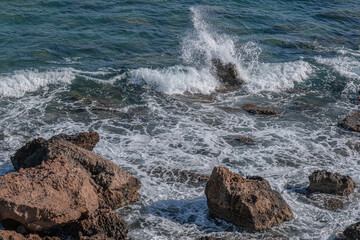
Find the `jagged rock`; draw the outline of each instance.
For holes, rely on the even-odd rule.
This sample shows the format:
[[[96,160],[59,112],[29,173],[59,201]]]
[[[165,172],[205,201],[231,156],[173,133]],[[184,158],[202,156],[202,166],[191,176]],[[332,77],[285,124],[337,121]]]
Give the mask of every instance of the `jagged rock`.
[[[64,156],[56,156],[52,160],[42,163],[39,167],[22,169],[18,172],[12,172],[0,177],[0,221],[11,219],[23,225],[28,229],[32,231],[39,231],[50,228],[54,226],[76,220],[84,216],[94,213],[98,208],[99,199],[88,175],[82,169],[70,166]]]
[[[45,154],[44,152],[41,152],[48,143],[58,140],[63,140],[68,141],[78,146],[86,149],[92,151],[95,146],[99,140],[99,134],[96,132],[84,132],[79,134],[71,135],[61,134],[53,136],[48,142],[43,138],[39,138],[28,142],[25,146],[18,150],[15,154],[11,159],[15,169],[17,170],[22,167],[29,167],[41,164],[42,159],[41,156]],[[36,157],[39,157],[38,161],[34,165],[33,163],[28,165],[26,163],[26,158],[33,156],[34,161]]]
[[[240,86],[244,84],[244,80],[239,77],[236,68],[235,64],[231,63],[224,64],[220,59],[212,59],[212,63],[213,67],[215,70],[216,74],[224,85],[227,86]]]
[[[345,237],[346,240],[359,240],[360,238],[360,222],[358,222],[356,223],[351,225],[346,228],[343,233]]]
[[[291,209],[282,197],[277,191],[272,190],[268,182],[263,177],[252,177],[244,178],[231,172],[227,168],[221,167],[215,167],[206,186],[205,192],[210,214],[214,216],[242,227],[258,230],[267,229],[273,226],[279,225],[283,222],[293,219],[293,214]]]
[[[93,149],[99,141],[100,138],[98,133],[96,132],[85,132],[77,134],[74,135],[60,134],[53,137],[48,141],[63,140],[65,140],[70,142],[78,146],[86,149],[90,151],[94,150]]]
[[[87,172],[97,187],[100,199],[107,205],[113,208],[117,208],[139,200],[140,196],[137,191],[140,189],[140,181],[114,163],[89,150],[78,146],[68,141],[54,139],[47,141],[41,138],[32,141],[18,151],[11,160],[17,169],[21,167],[23,168],[36,166],[57,156],[64,156],[71,167],[80,168]]]
[[[358,186],[349,176],[345,176],[338,173],[332,173],[325,170],[317,170],[312,173],[309,177],[310,184],[307,191],[314,192],[318,192],[337,195],[346,196],[354,192],[354,189]]]
[[[245,104],[242,108],[243,110],[248,112],[252,114],[259,115],[277,115],[280,114],[276,111],[272,109],[259,106],[258,106],[254,104]]]
[[[346,129],[353,131],[360,132],[360,112],[359,112],[349,115],[343,120],[339,122],[338,121],[338,125]]]
[[[41,240],[43,239],[39,236],[35,234],[31,234],[27,236],[25,236],[21,234],[16,232],[17,231],[0,230],[0,240]],[[51,240],[51,238],[48,238],[48,240]]]

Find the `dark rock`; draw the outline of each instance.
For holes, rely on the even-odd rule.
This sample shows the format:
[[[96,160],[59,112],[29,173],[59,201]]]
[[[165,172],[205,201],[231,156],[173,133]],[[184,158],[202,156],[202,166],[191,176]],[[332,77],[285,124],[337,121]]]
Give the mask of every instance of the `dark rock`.
[[[248,137],[239,137],[234,139],[236,140],[236,141],[244,143],[251,144],[255,142],[252,138]]]
[[[53,137],[48,141],[63,140],[68,141],[78,146],[86,149],[90,151],[94,150],[93,149],[99,141],[100,138],[98,133],[96,132],[85,132],[77,134],[74,135],[60,134]]]
[[[224,64],[220,59],[212,59],[212,63],[213,67],[215,70],[216,74],[224,85],[227,86],[237,86],[239,87],[244,84],[244,80],[239,77],[236,68],[235,64],[231,63]]]
[[[104,203],[112,208],[117,208],[139,200],[140,196],[137,191],[140,189],[140,181],[114,163],[104,158],[93,152],[78,146],[68,141],[53,139],[50,142],[43,139],[36,139],[29,143],[18,151],[12,159],[11,159],[16,169],[36,166],[42,163],[41,162],[50,160],[57,156],[64,156],[71,167],[81,168],[88,173],[98,189],[99,197]]]
[[[349,115],[343,120],[339,122],[338,121],[338,125],[342,127],[351,131],[353,131],[360,132],[360,112],[359,112]]]
[[[346,228],[343,233],[345,237],[346,240],[359,240],[360,238],[360,222],[358,222],[356,223],[351,225]]]
[[[227,240],[224,238],[217,238],[209,236],[203,236],[205,237],[201,237],[196,240]]]
[[[258,106],[254,104],[247,104],[242,107],[243,110],[248,112],[252,114],[259,115],[277,115],[280,114],[276,111],[272,109],[259,106]]]
[[[70,166],[64,156],[57,156],[53,160],[42,163],[39,167],[22,169],[18,172],[12,172],[0,177],[0,221],[6,221],[10,219],[23,225],[28,229],[32,231],[39,231],[72,221],[93,213],[98,207],[99,200],[88,174],[81,169]]]
[[[335,211],[340,210],[344,208],[344,199],[336,198],[331,195],[327,194],[318,194],[312,193],[314,194],[307,194],[306,196],[311,200],[314,205],[318,207],[326,210]]]
[[[214,216],[242,227],[258,230],[267,229],[273,226],[279,225],[283,222],[293,219],[293,214],[289,206],[277,191],[272,190],[268,182],[263,177],[253,177],[243,178],[237,174],[230,172],[227,168],[221,167],[215,167],[206,186],[205,192],[210,214]]]
[[[317,170],[312,173],[309,177],[310,184],[307,191],[314,192],[318,192],[343,196],[347,196],[353,192],[357,185],[349,176],[345,176],[337,173],[332,173],[325,170]]]
[[[161,178],[168,182],[175,182],[186,183],[197,186],[209,180],[209,176],[204,175],[195,173],[189,171],[176,169],[166,169],[162,167],[159,166],[148,171],[149,174],[156,177]]]

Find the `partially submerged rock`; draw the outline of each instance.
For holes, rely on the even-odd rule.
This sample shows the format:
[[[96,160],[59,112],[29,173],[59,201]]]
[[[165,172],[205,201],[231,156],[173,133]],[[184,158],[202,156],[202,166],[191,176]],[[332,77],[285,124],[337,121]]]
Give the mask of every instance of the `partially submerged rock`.
[[[40,231],[46,229],[72,221],[77,220],[82,217],[94,213],[98,208],[99,199],[92,185],[89,177],[82,169],[70,167],[67,161],[63,156],[59,156],[50,161],[45,162],[34,168],[21,169],[19,172],[12,172],[6,175],[0,176],[0,221],[12,220],[22,224],[28,229],[34,231]]]
[[[323,194],[311,193],[313,194],[308,194],[306,195],[311,201],[314,205],[322,209],[323,209],[331,211],[335,211],[343,209],[345,204],[345,200],[338,197],[335,197],[331,195],[327,194]]]
[[[244,80],[239,77],[235,64],[231,63],[224,64],[220,59],[212,59],[212,64],[216,74],[221,81],[225,86],[234,86],[239,87],[243,85],[244,84]]]
[[[276,111],[272,109],[255,105],[256,104],[245,104],[242,108],[243,110],[248,112],[252,114],[259,115],[277,115],[280,114]]]
[[[339,122],[338,121],[338,125],[342,127],[351,131],[353,131],[360,132],[360,112],[359,112],[349,115],[343,120]]]
[[[203,236],[205,237],[201,237],[196,240],[225,240],[225,238],[217,238],[209,236]]]
[[[140,189],[140,181],[114,163],[104,158],[97,154],[82,147],[77,146],[70,141],[54,138],[47,141],[41,138],[34,140],[19,150],[11,160],[16,168],[24,168],[37,166],[44,161],[50,160],[57,156],[64,156],[71,167],[80,168],[89,174],[98,189],[99,196],[105,203],[107,205],[113,208],[117,208],[139,200],[140,196],[137,191]],[[84,142],[80,144],[84,147]]]
[[[332,173],[325,170],[317,170],[312,173],[309,177],[310,184],[307,191],[314,192],[318,192],[343,196],[347,196],[353,192],[357,185],[349,176],[345,176],[338,173]]]
[[[351,225],[346,228],[343,233],[345,237],[346,240],[359,240],[360,238],[360,222],[358,222],[356,223]]]
[[[215,167],[206,186],[205,192],[210,214],[214,216],[242,227],[258,230],[267,229],[273,226],[279,225],[283,222],[293,219],[293,214],[291,209],[282,197],[277,191],[272,190],[268,182],[263,177],[252,177],[244,178],[237,174],[230,172],[227,168],[221,167]]]
[[[252,144],[256,142],[252,139],[253,138],[248,137],[238,137],[234,139],[237,141],[243,143]]]

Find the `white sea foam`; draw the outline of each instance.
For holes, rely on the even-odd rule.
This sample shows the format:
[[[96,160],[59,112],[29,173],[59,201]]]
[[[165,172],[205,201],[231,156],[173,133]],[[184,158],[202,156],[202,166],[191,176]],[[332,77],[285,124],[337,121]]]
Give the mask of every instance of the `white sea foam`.
[[[20,97],[24,96],[28,92],[33,92],[37,90],[50,84],[69,84],[75,79],[75,75],[72,68],[62,68],[60,69],[55,69],[42,72],[38,70],[20,70],[13,73],[0,75],[0,96],[7,97]]]
[[[221,85],[211,70],[211,60],[215,58],[219,59],[225,63],[230,62],[234,63],[241,78],[245,80],[246,84],[246,90],[253,93],[265,90],[270,91],[280,91],[285,89],[294,87],[295,82],[301,82],[307,79],[312,72],[312,68],[310,64],[302,60],[298,60],[293,62],[275,63],[264,63],[260,61],[260,57],[262,50],[256,43],[250,42],[237,46],[236,39],[229,35],[217,33],[204,19],[208,10],[204,7],[191,7],[192,19],[194,30],[188,33],[182,42],[182,58],[185,66],[181,65],[162,69],[150,69],[144,68],[133,70],[130,73],[133,82],[139,84],[145,83],[147,86],[157,91],[169,94],[177,94],[187,92],[208,94],[213,91]]]
[[[360,61],[354,57],[344,56],[340,56],[333,58],[324,58],[319,56],[314,59],[318,62],[318,63],[326,65],[331,67],[332,68],[342,76],[349,78],[360,80]]]

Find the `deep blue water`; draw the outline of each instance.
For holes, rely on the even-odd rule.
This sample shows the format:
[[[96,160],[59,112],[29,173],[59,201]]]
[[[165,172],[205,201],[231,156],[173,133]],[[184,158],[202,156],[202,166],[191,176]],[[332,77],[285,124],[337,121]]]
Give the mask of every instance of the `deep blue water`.
[[[27,141],[36,137],[50,137],[55,134],[94,130],[100,133],[101,139],[95,151],[120,165],[142,181],[142,201],[119,210],[130,226],[129,235],[137,239],[192,239],[204,235],[222,236],[231,239],[330,239],[348,225],[360,220],[359,196],[357,192],[347,200],[345,209],[333,212],[319,208],[310,200],[286,188],[290,184],[306,184],[308,175],[315,169],[325,169],[349,175],[359,183],[359,134],[345,131],[336,126],[337,121],[358,110],[357,96],[360,89],[360,0],[283,1],[275,0],[251,1],[140,1],[90,0],[81,2],[73,0],[3,0],[0,4],[0,165],[1,174],[11,170],[10,156]],[[244,176],[257,175],[264,176],[275,190],[279,191],[293,209],[295,220],[261,233],[248,232],[208,216],[203,185],[197,187],[187,184],[174,182],[151,173],[154,168],[181,169],[203,174],[210,174],[214,166],[225,166]],[[220,94],[215,91],[221,84],[211,72],[211,58],[235,63],[246,83],[242,90]],[[239,110],[245,103],[254,103],[273,108],[281,112],[281,116],[270,118],[253,116]],[[232,140],[237,136],[249,136],[256,141],[256,145],[240,145]]]

